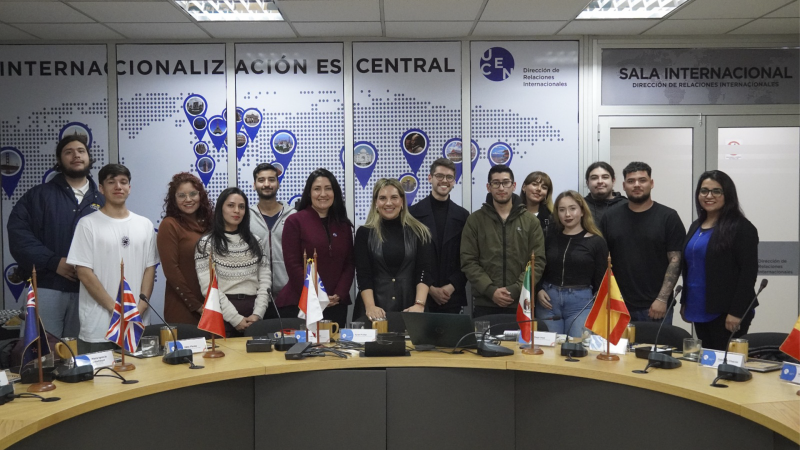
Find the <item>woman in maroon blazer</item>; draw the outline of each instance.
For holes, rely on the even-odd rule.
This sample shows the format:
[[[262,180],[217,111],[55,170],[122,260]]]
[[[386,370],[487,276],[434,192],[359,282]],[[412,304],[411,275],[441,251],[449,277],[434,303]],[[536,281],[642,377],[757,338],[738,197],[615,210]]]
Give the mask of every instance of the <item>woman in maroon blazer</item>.
[[[351,302],[349,293],[354,277],[355,269],[353,255],[353,226],[347,216],[341,188],[333,174],[324,168],[319,168],[309,175],[301,198],[297,205],[298,212],[290,216],[285,222],[282,239],[282,246],[286,268],[289,280],[286,286],[282,289],[275,302],[283,317],[297,317],[299,310],[298,305],[306,274],[303,253],[305,249],[307,257],[311,259],[316,249],[319,275],[330,299],[330,303],[323,313],[325,318],[337,322],[341,328],[346,324],[348,306]]]

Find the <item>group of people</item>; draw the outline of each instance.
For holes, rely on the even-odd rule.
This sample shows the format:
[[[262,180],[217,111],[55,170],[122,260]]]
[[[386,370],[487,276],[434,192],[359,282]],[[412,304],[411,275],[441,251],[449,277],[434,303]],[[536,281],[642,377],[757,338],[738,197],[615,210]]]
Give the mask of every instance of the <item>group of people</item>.
[[[551,177],[539,171],[527,175],[517,195],[513,170],[504,165],[494,165],[488,173],[486,202],[472,214],[449,198],[457,177],[454,162],[442,157],[431,164],[428,178],[432,194],[410,207],[398,179],[377,179],[365,224],[356,230],[348,217],[341,188],[333,173],[321,167],[310,174],[295,207],[278,201],[279,171],[271,164],[259,164],[253,171],[253,185],[259,201],[251,206],[244,192],[235,186],[224,190],[213,205],[201,181],[191,173],[177,173],[169,183],[158,234],[151,221],[128,210],[125,204],[131,189],[131,173],[121,164],[108,164],[100,170],[96,184],[88,174],[93,161],[81,136],[67,136],[57,144],[57,175],[47,183],[31,188],[14,207],[8,222],[10,250],[23,272],[37,268],[41,316],[48,330],[59,336],[78,336],[79,352],[99,351],[113,345],[104,339],[120,283],[120,261],[124,262],[124,276],[135,296],[152,294],[156,266],[160,261],[166,279],[164,314],[168,323],[199,323],[213,267],[218,282],[222,312],[228,336],[239,336],[256,321],[274,317],[296,317],[306,274],[304,256],[318,255],[318,273],[330,300],[324,318],[346,325],[349,304],[354,303],[353,319],[377,320],[397,311],[462,313],[467,303],[467,285],[471,287],[474,317],[515,312],[529,262],[536,282],[534,316],[545,323],[550,331],[579,336],[612,254],[613,270],[633,320],[671,320],[672,291],[682,273],[685,287],[680,309],[683,319],[694,324],[699,338],[710,348],[722,348],[730,333],[745,334],[754,315],[742,316],[755,292],[758,233],[741,211],[734,183],[723,171],[708,171],[699,178],[694,198],[699,218],[686,231],[675,210],[651,200],[651,168],[643,162],[631,162],[623,171],[623,186],[627,198],[614,191],[615,171],[607,162],[595,162],[586,170],[587,197],[569,189],[555,196]],[[358,288],[355,300],[349,295],[354,278]]]

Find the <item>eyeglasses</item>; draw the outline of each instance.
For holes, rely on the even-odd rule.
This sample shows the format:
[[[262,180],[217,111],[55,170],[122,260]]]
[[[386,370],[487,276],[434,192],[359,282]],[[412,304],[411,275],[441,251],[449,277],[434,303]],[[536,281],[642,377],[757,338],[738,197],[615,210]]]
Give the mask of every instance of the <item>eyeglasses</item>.
[[[489,183],[492,188],[496,189],[502,186],[502,187],[507,188],[511,187],[514,182],[509,179],[507,179],[502,181],[496,180],[494,180]]]
[[[723,195],[723,190],[720,188],[715,188],[711,189],[705,188],[701,188],[699,192],[700,196],[705,197],[709,195],[707,194],[711,194],[713,198],[714,197],[718,197],[722,195]]]
[[[180,200],[186,200],[187,198],[194,199],[199,195],[199,191],[192,191],[189,193],[178,193],[176,197]]]
[[[445,180],[449,182],[450,182],[454,181],[455,177],[454,175],[447,175],[439,173],[433,174],[433,176],[439,181]]]

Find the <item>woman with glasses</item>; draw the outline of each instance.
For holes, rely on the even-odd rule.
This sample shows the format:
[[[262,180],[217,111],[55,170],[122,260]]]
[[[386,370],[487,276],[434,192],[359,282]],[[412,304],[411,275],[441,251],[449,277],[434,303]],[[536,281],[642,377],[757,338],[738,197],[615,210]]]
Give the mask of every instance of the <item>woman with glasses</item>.
[[[553,212],[553,185],[551,179],[546,173],[539,171],[534,171],[525,178],[520,193],[522,201],[528,211],[533,214],[539,219],[543,232],[546,238],[554,223]]]
[[[250,211],[245,194],[236,186],[224,190],[217,199],[213,227],[199,241],[195,249],[195,266],[202,293],[207,292],[211,279],[209,258],[213,263],[219,290],[220,307],[225,323],[227,337],[241,337],[245,329],[264,317],[269,301],[269,291],[271,287],[271,275],[268,255],[264,255],[260,239],[250,231]]]
[[[752,223],[746,219],[740,207],[736,188],[730,177],[722,171],[712,170],[701,175],[696,187],[695,200],[698,218],[690,227],[684,243],[682,263],[685,287],[680,312],[684,321],[694,323],[696,333],[704,348],[724,350],[731,333],[736,337],[746,334],[755,314],[754,309],[744,317],[745,311],[756,294],[754,289],[758,268],[758,232]]]
[[[194,265],[194,253],[196,245],[201,236],[209,230],[212,224],[212,207],[201,180],[189,173],[182,172],[173,176],[168,186],[168,191],[164,201],[162,220],[157,233],[157,246],[166,280],[164,303],[164,316],[168,323],[184,323],[196,325],[199,321],[204,303],[204,295],[201,291]]]
[[[306,276],[304,252],[309,259],[317,252],[317,270],[327,293],[330,303],[323,313],[325,319],[337,322],[341,329],[345,326],[350,298],[350,290],[354,276],[355,268],[353,258],[353,226],[348,218],[341,187],[333,174],[325,168],[319,168],[311,173],[307,179],[301,198],[297,204],[297,213],[290,216],[285,222],[282,239],[282,246],[288,281],[276,298],[276,304],[279,308],[282,317],[297,317],[299,310],[298,306]]]
[[[430,284],[431,235],[427,227],[408,213],[405,192],[397,179],[380,179],[374,185],[371,206],[365,223],[356,233],[355,250],[359,296],[352,316],[360,319],[365,313],[369,320],[386,318],[386,312],[424,312]]]

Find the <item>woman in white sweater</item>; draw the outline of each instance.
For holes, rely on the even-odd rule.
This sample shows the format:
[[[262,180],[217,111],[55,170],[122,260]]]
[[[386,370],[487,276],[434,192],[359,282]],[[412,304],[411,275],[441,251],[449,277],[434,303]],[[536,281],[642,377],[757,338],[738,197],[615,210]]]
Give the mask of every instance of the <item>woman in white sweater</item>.
[[[242,336],[244,330],[256,321],[263,318],[268,305],[271,276],[269,264],[269,255],[263,255],[261,242],[250,230],[250,212],[245,194],[239,188],[234,187],[223,190],[216,203],[213,228],[199,240],[195,253],[195,264],[202,292],[206,294],[210,282],[209,255],[211,255],[216,273],[220,295],[220,305],[226,325],[226,330],[229,337]]]

